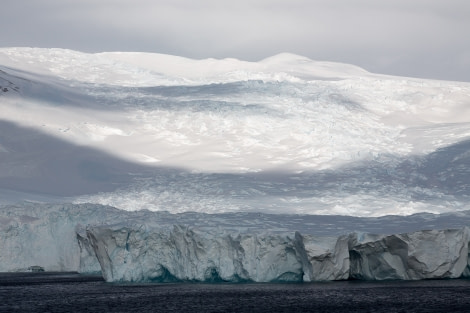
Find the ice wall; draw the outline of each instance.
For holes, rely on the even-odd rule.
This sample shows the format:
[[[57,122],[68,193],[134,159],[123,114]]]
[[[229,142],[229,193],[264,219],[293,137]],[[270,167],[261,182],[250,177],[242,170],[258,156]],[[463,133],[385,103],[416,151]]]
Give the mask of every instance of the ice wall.
[[[166,212],[128,212],[109,207],[91,204],[81,205],[42,205],[29,203],[21,206],[0,207],[0,271],[24,271],[34,265],[42,266],[46,271],[77,271],[83,273],[101,272],[107,281],[138,282],[205,281],[212,282],[225,281],[236,282],[323,281],[353,279],[370,280],[383,280],[398,279],[407,280],[470,277],[469,246],[470,231],[466,226],[453,229],[412,231],[400,234],[376,235],[366,232],[352,231],[344,232],[344,223],[335,231],[326,236],[321,226],[312,227],[309,218],[320,221],[321,217],[259,214],[244,213],[230,214],[203,214],[195,213],[173,214]],[[385,220],[354,219],[364,229],[377,227],[377,222]],[[470,213],[458,213],[458,219],[465,224]],[[438,225],[439,216],[425,215],[430,222]],[[327,219],[328,225],[335,225],[335,216]],[[410,224],[416,216],[405,218]],[[452,219],[447,215],[444,220],[448,224]]]
[[[77,222],[73,216],[69,216],[62,211],[58,210],[53,214],[41,217],[35,214],[23,215],[25,214],[0,216],[0,272],[15,271],[23,271],[33,265],[39,265],[50,271],[75,271],[80,269],[80,261],[79,246],[75,234],[75,227]]]
[[[354,279],[369,280],[407,280],[457,278],[462,276],[467,267],[469,236],[469,228],[444,230],[419,231],[407,234],[389,235],[377,235],[353,233],[348,236],[332,237],[317,237],[298,233],[292,234],[229,234],[222,232],[201,232],[180,226],[176,226],[170,231],[133,229],[105,227],[89,227],[87,234],[100,262],[104,277],[108,281],[244,281],[265,282],[288,281],[320,281]]]
[[[172,281],[176,280],[191,281],[302,281],[302,265],[297,255],[292,238],[288,235],[227,234],[223,232],[203,232],[183,226],[176,225],[170,230],[155,230],[149,231],[138,229],[99,227],[92,227],[87,230],[87,234],[99,260],[103,271],[103,275],[107,281]]]
[[[457,278],[462,275],[467,266],[469,234],[468,228],[463,229],[427,230],[410,233],[385,236],[365,234],[353,234],[350,243],[351,247],[349,253],[351,259],[350,278],[366,280],[389,280],[396,279],[407,280]]]
[[[99,223],[107,219],[111,221],[115,218],[124,218],[122,211],[109,207],[90,204],[81,205],[24,203],[20,205],[0,206],[0,272],[25,271],[31,266],[36,265],[43,267],[46,271],[76,271],[89,273],[102,271],[92,248],[88,243],[85,230],[87,225]]]
[[[303,235],[296,231],[296,241],[297,251],[302,261],[303,269],[303,281],[318,281],[345,280],[349,278],[349,271],[350,265],[348,244],[349,240],[348,236],[332,237],[323,237],[308,235]]]

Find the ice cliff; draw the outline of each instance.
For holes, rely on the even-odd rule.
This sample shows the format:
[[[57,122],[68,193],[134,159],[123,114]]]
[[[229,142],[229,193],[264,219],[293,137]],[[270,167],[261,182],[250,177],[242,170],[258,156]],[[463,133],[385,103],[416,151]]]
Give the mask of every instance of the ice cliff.
[[[89,228],[87,234],[99,260],[103,271],[103,275],[107,281],[166,281],[171,280],[198,281],[298,281],[302,280],[302,266],[296,252],[293,239],[286,235],[279,235],[231,234],[202,232],[181,226],[175,226],[171,231],[157,230],[148,231],[136,229],[98,227]]]
[[[108,281],[248,281],[261,282],[294,281],[302,282],[352,279],[371,280],[388,280],[399,279],[404,280],[460,278],[467,266],[468,254],[469,232],[467,228],[446,230],[419,231],[411,233],[385,236],[353,233],[349,236],[331,237],[319,237],[298,234],[234,234],[201,232],[176,225],[171,231],[166,231],[103,227],[88,228],[87,234],[101,265],[104,278]]]
[[[407,280],[470,277],[468,250],[470,231],[465,225],[470,222],[470,212],[444,216],[430,214],[406,217],[392,217],[378,219],[384,224],[392,222],[407,224],[410,230],[425,224],[421,223],[425,219],[428,224],[437,225],[444,222],[459,228],[452,229],[411,231],[399,234],[374,234],[367,232],[377,226],[377,219],[366,218],[330,217],[322,222],[323,216],[273,215],[256,213],[210,214],[191,213],[173,214],[166,212],[128,212],[93,204],[79,205],[44,205],[28,203],[23,205],[0,207],[0,271],[23,271],[33,265],[39,265],[48,270],[90,272],[101,272],[106,281],[137,282],[202,281],[213,282],[223,281],[236,282],[244,281],[263,282],[295,281],[302,282],[354,279],[369,280],[387,280],[396,279]],[[323,232],[327,225],[340,225],[327,232]],[[361,230],[353,231],[358,225]],[[345,227],[347,221],[352,222]]]
[[[469,232],[468,228],[463,229],[431,230],[426,230],[410,233],[385,236],[365,234],[353,234],[350,243],[349,255],[351,264],[350,273],[351,278],[366,280],[390,280],[394,279],[409,280],[449,278],[459,278],[467,266],[468,254]]]

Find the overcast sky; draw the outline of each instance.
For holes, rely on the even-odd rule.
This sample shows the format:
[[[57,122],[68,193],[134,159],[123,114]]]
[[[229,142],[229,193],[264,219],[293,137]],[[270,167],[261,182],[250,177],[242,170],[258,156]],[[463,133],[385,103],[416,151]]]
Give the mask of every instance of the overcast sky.
[[[470,1],[466,0],[3,0],[0,5],[1,47],[21,46],[66,48],[89,52],[116,51],[139,51],[165,53],[194,58],[217,58],[232,57],[245,60],[256,61],[281,52],[289,52],[303,55],[315,60],[344,62],[358,65],[370,71],[379,73],[450,80],[470,81]]]

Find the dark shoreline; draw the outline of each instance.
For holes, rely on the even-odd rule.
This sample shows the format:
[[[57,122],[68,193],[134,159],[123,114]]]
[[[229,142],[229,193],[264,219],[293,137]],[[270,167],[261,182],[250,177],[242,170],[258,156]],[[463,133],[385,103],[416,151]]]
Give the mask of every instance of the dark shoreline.
[[[191,280],[183,281],[161,282],[106,282],[101,273],[92,274],[88,273],[84,274],[72,271],[63,272],[57,271],[44,271],[42,272],[0,272],[0,286],[11,285],[31,284],[54,283],[81,282],[102,282],[110,285],[121,286],[170,285],[186,284],[221,285],[301,285],[332,284],[339,283],[376,284],[408,283],[431,282],[444,282],[461,281],[470,282],[470,278],[456,278],[409,280],[366,280],[352,279],[329,281],[313,281],[309,282],[289,281],[264,282],[242,281],[237,282],[225,281],[195,281]]]
[[[107,283],[98,275],[84,275],[73,272],[42,272],[40,273],[0,273],[0,312],[467,312],[470,305],[470,279],[460,279],[407,281],[344,281],[297,283],[124,283]]]
[[[57,283],[84,282],[105,282],[101,274],[81,274],[77,272],[66,272],[46,271],[43,272],[0,272],[0,286],[19,285],[29,285],[38,284]]]

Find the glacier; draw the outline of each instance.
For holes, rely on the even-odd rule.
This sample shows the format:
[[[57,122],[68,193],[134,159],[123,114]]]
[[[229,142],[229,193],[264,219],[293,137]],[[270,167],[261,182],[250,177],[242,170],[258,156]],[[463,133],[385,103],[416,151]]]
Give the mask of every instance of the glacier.
[[[25,200],[49,202],[98,203],[132,211],[144,209],[177,213],[189,211],[212,213],[245,211],[270,213],[327,214],[358,216],[408,215],[421,212],[440,213],[470,210],[470,171],[468,150],[470,145],[470,84],[463,82],[448,82],[373,74],[351,65],[316,61],[296,55],[284,53],[257,62],[223,59],[194,60],[161,54],[113,52],[92,54],[62,49],[18,48],[0,48],[0,85],[5,91],[0,92],[0,203],[10,204]]]
[[[242,282],[362,280],[470,278],[468,251],[470,212],[470,84],[373,74],[353,65],[316,61],[286,52],[254,63],[229,58],[196,60],[153,53],[109,52],[92,54],[62,49],[22,48],[0,48],[0,271],[24,271],[35,265],[50,271],[77,271],[83,273],[101,273],[107,281],[125,282],[218,281]]]
[[[41,266],[47,271],[77,271],[81,273],[100,273],[109,282],[302,282],[329,281],[353,279],[368,280],[413,280],[469,277],[470,269],[468,251],[470,211],[446,215],[420,214],[410,217],[393,216],[378,218],[355,218],[342,216],[287,215],[256,213],[234,213],[206,214],[191,212],[177,214],[145,211],[130,212],[95,204],[53,204],[23,203],[23,205],[0,206],[0,271],[25,271],[31,266]],[[403,233],[375,234],[370,232],[387,223],[401,225]],[[460,228],[436,230],[416,230],[428,225],[436,227],[450,223]],[[392,224],[388,231],[395,230]]]

